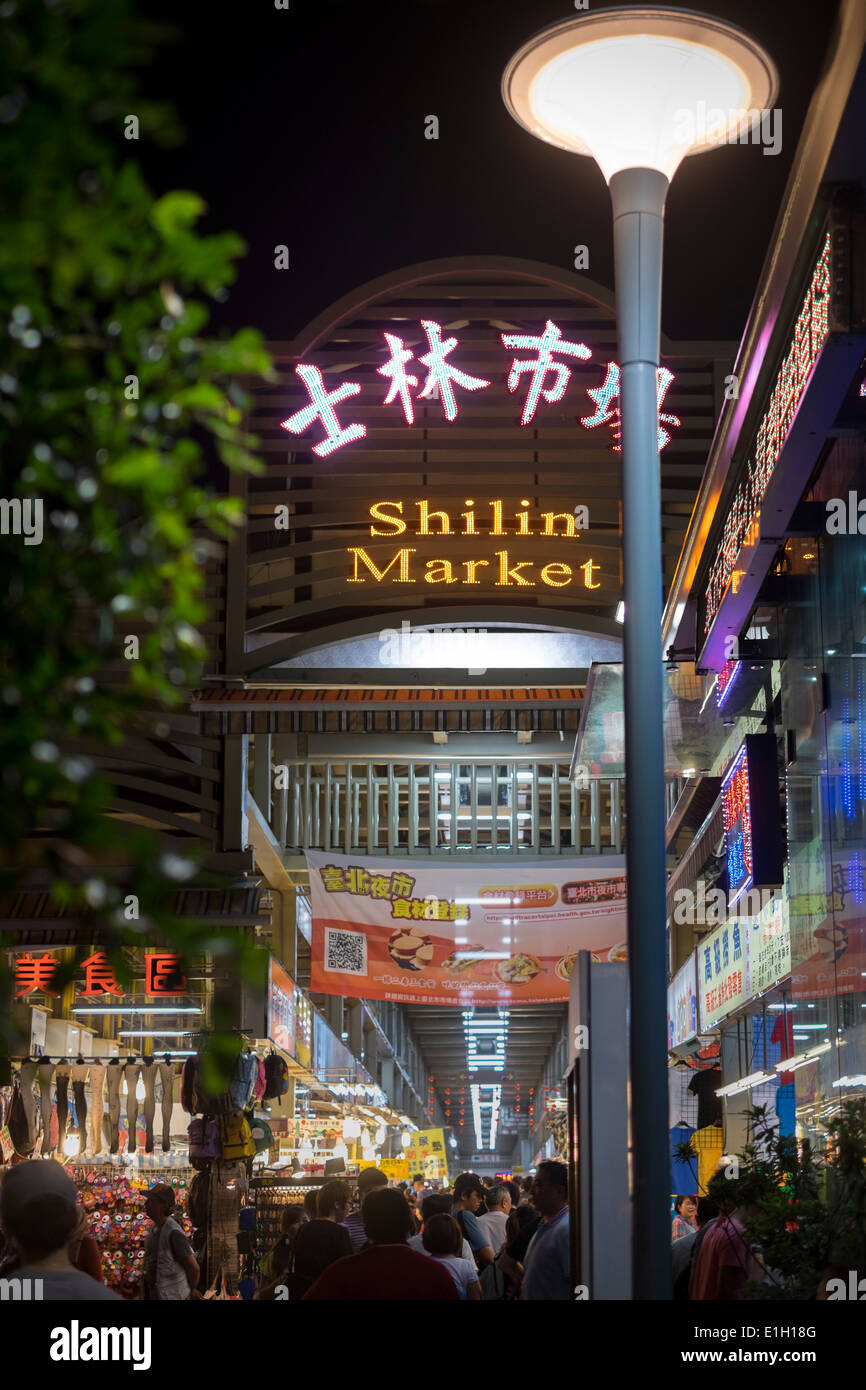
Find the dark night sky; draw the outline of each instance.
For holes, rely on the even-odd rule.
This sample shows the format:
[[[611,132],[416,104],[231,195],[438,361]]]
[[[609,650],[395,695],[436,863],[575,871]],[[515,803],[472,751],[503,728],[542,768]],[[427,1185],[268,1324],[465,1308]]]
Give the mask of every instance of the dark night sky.
[[[609,197],[595,163],[545,146],[515,125],[498,94],[502,69],[514,50],[537,29],[575,12],[565,0],[379,0],[333,4],[292,0],[290,11],[274,10],[272,0],[249,0],[238,6],[187,5],[179,14],[175,0],[139,0],[139,13],[170,22],[177,32],[143,80],[147,94],[172,99],[186,131],[186,144],[169,152],[139,149],[154,188],[193,187],[209,205],[207,230],[238,229],[250,250],[220,319],[233,327],[251,323],[270,339],[287,340],[331,301],[373,276],[415,261],[472,253],[522,256],[571,268],[574,244],[589,246],[591,279],[613,287]],[[740,338],[810,97],[824,58],[836,7],[832,0],[705,0],[700,8],[744,26],[765,44],[780,70],[784,145],[778,157],[765,157],[757,146],[725,148],[681,165],[668,198],[663,331],[673,338]],[[273,269],[273,247],[282,242],[290,247],[291,270]],[[424,117],[439,116],[440,140],[424,139]]]

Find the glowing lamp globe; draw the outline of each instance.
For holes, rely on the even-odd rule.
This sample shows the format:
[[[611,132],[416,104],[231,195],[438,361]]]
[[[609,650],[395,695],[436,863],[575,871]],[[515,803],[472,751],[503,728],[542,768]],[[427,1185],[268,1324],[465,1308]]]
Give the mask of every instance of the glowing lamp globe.
[[[745,139],[774,100],[779,86],[775,66],[757,42],[738,28],[710,16],[667,8],[628,8],[588,13],[547,27],[523,45],[507,65],[502,82],[503,99],[512,116],[534,135],[563,149],[595,158],[607,180],[624,169],[650,168],[671,179],[682,159],[734,139]]]

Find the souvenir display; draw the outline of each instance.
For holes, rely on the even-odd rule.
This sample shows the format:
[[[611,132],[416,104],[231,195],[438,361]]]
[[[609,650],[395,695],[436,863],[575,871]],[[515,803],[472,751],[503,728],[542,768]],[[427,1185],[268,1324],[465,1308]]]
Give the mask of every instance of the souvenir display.
[[[99,1243],[104,1282],[127,1299],[136,1297],[140,1281],[146,1239],[153,1226],[144,1209],[147,1191],[156,1182],[169,1184],[175,1189],[176,1204],[174,1214],[189,1239],[194,1228],[187,1214],[187,1194],[192,1172],[187,1167],[140,1171],[133,1176],[118,1176],[114,1170],[73,1164],[68,1169],[79,1190],[81,1204],[87,1215],[89,1232]]]

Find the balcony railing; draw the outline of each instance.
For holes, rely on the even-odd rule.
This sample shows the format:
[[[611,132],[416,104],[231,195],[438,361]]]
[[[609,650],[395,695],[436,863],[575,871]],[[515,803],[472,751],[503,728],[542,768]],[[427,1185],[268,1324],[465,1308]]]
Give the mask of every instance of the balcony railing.
[[[515,760],[504,762],[311,760],[296,759],[277,768],[269,819],[277,843],[289,854],[311,849],[357,854],[416,855],[543,855],[623,853],[624,801],[622,779],[591,780],[582,788],[569,780],[569,761]]]

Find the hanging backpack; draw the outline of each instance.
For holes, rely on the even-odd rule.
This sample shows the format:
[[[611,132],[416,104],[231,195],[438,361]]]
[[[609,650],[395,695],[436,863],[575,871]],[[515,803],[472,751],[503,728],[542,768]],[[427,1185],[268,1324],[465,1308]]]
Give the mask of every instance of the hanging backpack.
[[[255,1150],[257,1154],[270,1149],[274,1146],[274,1136],[270,1126],[263,1118],[255,1117],[250,1121],[252,1138],[255,1146]]]
[[[276,1053],[270,1053],[265,1062],[265,1082],[264,1099],[272,1099],[280,1097],[288,1091],[288,1069],[285,1060]]]
[[[254,1096],[256,1101],[260,1100],[263,1098],[266,1087],[266,1072],[264,1062],[260,1057],[258,1061],[257,1075],[254,1090]]]
[[[219,1126],[215,1120],[202,1117],[195,1117],[188,1126],[189,1160],[211,1160],[220,1156],[220,1141]]]
[[[222,1158],[224,1162],[238,1161],[254,1156],[256,1149],[249,1123],[241,1113],[221,1117],[220,1125],[222,1144]]]

